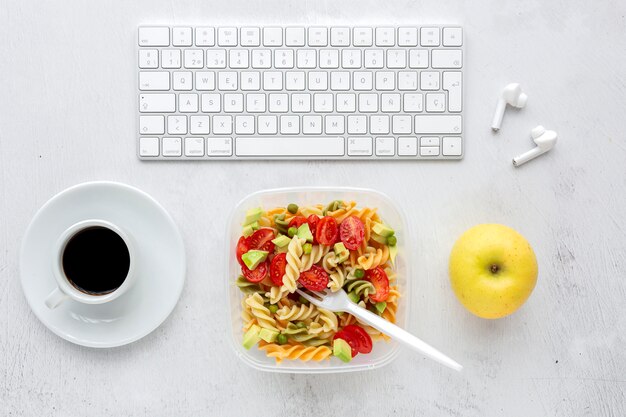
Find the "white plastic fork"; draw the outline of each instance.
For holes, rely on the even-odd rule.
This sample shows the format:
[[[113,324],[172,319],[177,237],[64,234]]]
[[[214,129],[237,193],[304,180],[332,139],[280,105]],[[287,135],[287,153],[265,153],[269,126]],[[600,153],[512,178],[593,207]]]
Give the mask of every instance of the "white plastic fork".
[[[328,289],[324,291],[307,293],[299,289],[296,291],[310,302],[318,307],[334,312],[346,312],[354,316],[363,322],[375,328],[385,334],[430,358],[448,367],[460,372],[463,367],[455,361],[410,333],[394,324],[363,308],[351,301],[343,289],[333,293]]]

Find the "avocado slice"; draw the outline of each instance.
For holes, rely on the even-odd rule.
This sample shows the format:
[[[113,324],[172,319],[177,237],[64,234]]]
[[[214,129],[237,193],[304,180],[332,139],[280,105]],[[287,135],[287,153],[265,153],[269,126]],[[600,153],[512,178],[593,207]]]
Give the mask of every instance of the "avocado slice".
[[[397,255],[398,250],[397,245],[393,245],[395,246],[389,246],[389,249],[390,259],[393,265],[394,263],[395,265],[395,259]]]
[[[342,263],[348,259],[350,253],[348,249],[345,246],[343,242],[339,242],[334,245],[334,251],[336,258],[337,263]]]
[[[308,242],[313,242],[313,236],[307,223],[303,223],[298,229],[296,235],[300,238],[304,238]]]
[[[259,333],[259,337],[262,339],[266,342],[270,343],[274,343],[276,340],[279,334],[279,332],[274,330],[263,328],[262,328]]]
[[[383,302],[378,302],[374,304],[375,307],[379,315],[383,313],[385,311],[387,304],[386,302],[382,301]]]
[[[374,222],[372,225],[372,231],[376,234],[385,238],[391,236],[395,233],[393,229],[387,225],[382,223]]]
[[[244,237],[248,237],[254,233],[254,229],[253,229],[252,225],[247,225],[243,227],[242,233]]]
[[[263,211],[260,206],[249,210],[246,212],[246,216],[244,222],[244,226],[247,225],[251,224],[258,221],[262,216],[263,215]]]
[[[370,235],[370,238],[381,244],[386,245],[387,243],[387,238],[383,236],[381,236],[377,234],[372,232]]]
[[[276,238],[272,240],[272,244],[273,243],[278,247],[284,247],[288,245],[290,243],[291,239],[285,235],[279,234]]]
[[[266,261],[269,251],[251,250],[243,254],[241,257],[248,269],[253,270],[262,262]]]
[[[352,357],[351,348],[349,344],[343,339],[338,338],[333,341],[333,355],[337,357],[342,361],[347,363],[351,361]]]
[[[255,324],[250,327],[248,331],[244,334],[243,341],[243,346],[245,349],[249,349],[253,346],[257,344],[261,339],[260,335],[261,329],[258,325]]]

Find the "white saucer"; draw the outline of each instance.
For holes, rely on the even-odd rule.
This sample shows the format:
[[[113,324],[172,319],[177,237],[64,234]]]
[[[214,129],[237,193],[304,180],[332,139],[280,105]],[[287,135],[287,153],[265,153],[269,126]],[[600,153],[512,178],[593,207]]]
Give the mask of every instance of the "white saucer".
[[[186,267],[183,241],[176,225],[162,206],[146,193],[127,185],[111,182],[91,182],[77,185],[63,191],[52,198],[37,212],[26,232],[22,245],[20,259],[21,282],[26,299],[36,316],[55,334],[75,344],[99,348],[120,346],[138,340],[156,329],[168,316],[176,305],[183,288]],[[88,305],[69,300],[53,310],[46,307],[44,300],[57,285],[52,272],[53,244],[65,229],[79,221],[94,218],[104,219],[120,226],[132,236],[137,246],[137,280],[129,290],[118,298],[108,303],[97,305]]]

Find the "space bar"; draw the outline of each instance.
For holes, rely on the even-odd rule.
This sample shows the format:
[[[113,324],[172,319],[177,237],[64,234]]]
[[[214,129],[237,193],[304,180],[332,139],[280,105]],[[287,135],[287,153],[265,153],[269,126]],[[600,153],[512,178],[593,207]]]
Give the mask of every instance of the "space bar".
[[[246,157],[252,157],[261,156],[265,157],[278,156],[286,157],[291,156],[343,156],[345,153],[344,137],[332,136],[325,137],[319,136],[304,137],[300,136],[291,137],[285,136],[278,137],[235,137],[235,152],[237,156]]]

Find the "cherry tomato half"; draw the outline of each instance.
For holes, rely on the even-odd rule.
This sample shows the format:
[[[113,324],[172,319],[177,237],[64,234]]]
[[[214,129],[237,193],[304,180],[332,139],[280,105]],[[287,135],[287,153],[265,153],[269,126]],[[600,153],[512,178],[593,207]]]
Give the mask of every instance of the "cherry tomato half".
[[[248,239],[248,243],[249,249],[261,250],[264,251],[273,252],[275,245],[270,241],[275,238],[273,229],[268,228],[263,228],[255,231]]]
[[[370,294],[369,297],[372,301],[377,302],[381,302],[387,300],[389,293],[389,281],[387,276],[384,270],[380,266],[370,270],[365,271],[365,279],[371,282],[376,290],[376,294]]]
[[[301,216],[296,216],[292,218],[288,225],[289,228],[294,227],[299,228],[302,224],[307,223],[307,219],[305,217]]]
[[[307,221],[308,225],[313,237],[313,244],[317,243],[317,241],[315,237],[316,233],[317,226],[320,220],[319,216],[318,216],[314,214],[310,214],[312,215],[308,216]]]
[[[327,272],[322,268],[318,266],[314,265],[309,270],[301,273],[297,281],[307,289],[311,291],[319,291],[323,290],[327,287],[329,280],[329,276]]]
[[[238,263],[242,266],[246,265],[245,264],[242,259],[242,255],[249,251],[249,248],[247,239],[243,236],[241,236],[237,244],[236,251],[236,256]]]
[[[334,335],[333,340],[338,339],[342,339],[345,341],[350,345],[351,349],[351,355],[353,359],[358,353],[359,344],[358,341],[353,334],[346,332],[342,330],[338,332]]]
[[[255,283],[261,282],[267,275],[268,271],[267,261],[260,264],[253,270],[248,269],[244,264],[242,267],[242,273],[245,278],[250,282]]]
[[[283,286],[283,277],[285,273],[287,263],[286,258],[286,253],[280,253],[273,258],[270,264],[270,277],[273,284],[277,286]]]
[[[339,235],[337,222],[333,217],[327,216],[321,219],[318,223],[316,229],[315,237],[318,243],[328,246],[333,246],[338,240]]]
[[[369,334],[361,327],[357,325],[348,325],[343,328],[343,332],[350,333],[358,342],[358,352],[365,354],[372,352],[373,343],[371,338]]]
[[[359,246],[360,246],[364,239],[364,224],[358,217],[354,216],[350,216],[342,221],[340,225],[339,231],[341,240],[346,248],[350,250],[357,250]]]

